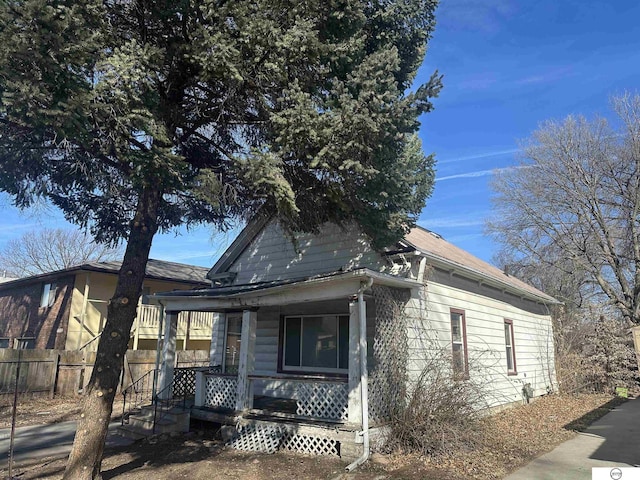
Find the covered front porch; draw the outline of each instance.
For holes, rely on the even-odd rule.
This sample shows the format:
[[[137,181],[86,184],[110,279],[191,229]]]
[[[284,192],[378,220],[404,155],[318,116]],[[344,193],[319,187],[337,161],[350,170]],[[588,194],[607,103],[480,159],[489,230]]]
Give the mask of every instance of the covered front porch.
[[[283,448],[357,458],[366,447],[370,428],[384,424],[403,391],[406,366],[398,352],[406,351],[406,328],[402,319],[404,306],[418,282],[364,269],[302,280],[222,287],[196,291],[166,293],[156,297],[165,308],[164,334],[157,394],[159,398],[170,398],[174,391],[175,334],[180,311],[214,312],[209,367],[197,369],[190,376],[195,394],[191,417],[240,427],[232,445],[242,449],[255,449],[257,443],[268,443],[257,449]],[[254,432],[247,439],[241,432]]]

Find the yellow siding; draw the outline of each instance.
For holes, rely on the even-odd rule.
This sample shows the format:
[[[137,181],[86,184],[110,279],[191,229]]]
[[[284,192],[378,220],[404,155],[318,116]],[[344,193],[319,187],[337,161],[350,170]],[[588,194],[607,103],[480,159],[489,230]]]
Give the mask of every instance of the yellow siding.
[[[115,292],[117,278],[116,274],[96,272],[82,272],[76,275],[65,349],[74,350],[85,345],[86,351],[96,351],[98,342],[97,336],[102,330],[106,321],[108,302]],[[193,288],[189,285],[177,282],[157,280],[144,280],[143,289],[148,289],[150,294],[175,290],[183,290]],[[193,322],[197,324],[190,334],[189,349],[196,345],[203,346],[210,342],[211,332],[202,322]],[[155,346],[158,331],[157,321],[154,325],[141,329],[140,339],[152,341]],[[85,282],[89,277],[89,293],[83,322],[83,313]],[[178,337],[184,339],[186,332],[186,322],[181,322]]]

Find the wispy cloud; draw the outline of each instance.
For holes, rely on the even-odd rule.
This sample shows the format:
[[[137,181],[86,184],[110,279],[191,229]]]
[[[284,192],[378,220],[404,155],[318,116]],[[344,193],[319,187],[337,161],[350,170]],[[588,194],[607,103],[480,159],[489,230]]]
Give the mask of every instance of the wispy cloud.
[[[485,152],[480,153],[467,156],[453,158],[442,160],[438,160],[439,165],[443,164],[459,162],[500,156],[517,153],[520,149],[508,149],[504,150],[500,150]]]
[[[450,180],[464,178],[472,178],[481,177],[493,174],[496,169],[492,169],[488,170],[483,170],[452,175],[441,177],[440,178],[436,177],[435,181],[437,182]]]
[[[4,225],[0,226],[0,232],[14,232],[17,230],[23,230],[31,228],[39,227],[40,225],[37,223],[14,223],[16,224]]]
[[[474,91],[479,90],[485,90],[490,88],[498,82],[498,78],[494,72],[483,72],[469,76],[457,84],[457,87],[462,90],[470,90]]]
[[[452,236],[447,238],[446,240],[450,242],[455,244],[457,243],[461,243],[469,240],[473,240],[484,237],[485,236],[481,233],[468,233],[470,234],[454,235]]]
[[[533,168],[529,165],[516,165],[502,168],[498,168],[486,170],[481,170],[477,171],[451,175],[438,178],[435,179],[436,182],[462,178],[471,178],[487,176],[497,174],[508,171],[521,169],[526,168]]]
[[[484,219],[483,217],[484,213],[479,213],[457,217],[448,217],[436,218],[424,220],[420,220],[418,224],[423,227],[431,230],[441,228],[464,228],[482,225],[484,224]]]
[[[514,82],[518,85],[527,85],[548,83],[556,81],[572,75],[573,74],[573,70],[571,66],[564,66],[562,67],[554,68],[547,71],[539,73],[518,79]]]
[[[505,20],[509,18],[517,12],[516,4],[511,0],[446,0],[441,3],[438,11],[439,17],[439,22],[449,29],[478,31],[492,33],[498,31]]]

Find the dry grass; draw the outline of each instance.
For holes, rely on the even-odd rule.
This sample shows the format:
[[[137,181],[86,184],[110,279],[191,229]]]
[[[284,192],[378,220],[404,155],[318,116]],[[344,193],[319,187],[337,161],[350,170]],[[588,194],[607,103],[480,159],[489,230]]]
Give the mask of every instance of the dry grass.
[[[80,407],[81,397],[58,397],[50,400],[47,396],[43,396],[21,395],[19,399],[17,407],[16,426],[41,425],[76,420],[80,413]],[[13,395],[6,395],[0,398],[0,428],[11,428],[13,407],[12,409]],[[117,396],[113,406],[112,418],[118,418],[122,413],[122,399]]]
[[[107,451],[103,464],[104,479],[117,478],[125,480],[147,480],[151,475],[156,480],[174,480],[178,478],[208,479],[212,476],[250,480],[277,478],[382,480],[387,479],[423,480],[447,478],[452,480],[473,479],[498,479],[575,435],[575,431],[579,430],[606,413],[619,401],[607,395],[554,395],[539,399],[531,404],[505,410],[481,420],[481,440],[472,448],[468,447],[436,457],[409,455],[376,456],[375,460],[352,474],[344,474],[344,463],[337,459],[288,454],[265,455],[236,452],[225,448],[207,432],[174,437],[161,437],[151,442],[138,442],[128,447]],[[21,479],[60,479],[66,465],[64,459],[46,461],[38,460],[17,469]],[[43,403],[42,408],[52,408]],[[78,408],[73,402],[69,407]]]
[[[621,399],[602,394],[587,394],[583,395],[553,395],[544,397],[532,403],[505,410],[483,419],[479,431],[481,435],[473,449],[462,449],[435,457],[399,456],[394,457],[395,472],[404,476],[409,471],[416,472],[417,476],[404,478],[449,478],[498,479],[525,464],[532,459],[551,450],[574,435],[621,403]],[[424,476],[419,476],[418,471],[422,471]],[[476,431],[473,436],[478,439]]]

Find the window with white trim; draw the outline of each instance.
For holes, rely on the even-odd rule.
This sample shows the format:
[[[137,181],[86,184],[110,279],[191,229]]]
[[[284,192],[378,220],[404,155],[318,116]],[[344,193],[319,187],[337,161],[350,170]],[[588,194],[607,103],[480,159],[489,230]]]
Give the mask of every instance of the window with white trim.
[[[56,283],[44,283],[43,286],[40,305],[40,308],[45,308],[50,307],[54,304],[55,300],[57,287]]]
[[[511,320],[504,319],[504,324],[505,346],[507,365],[507,370],[509,375],[515,375],[517,374],[515,353],[513,323]]]
[[[469,374],[466,332],[466,323],[464,311],[456,309],[450,309],[451,336],[452,338],[452,360],[454,376],[462,378],[467,378]]]
[[[322,372],[328,373],[333,372],[346,373],[348,369],[349,347],[349,315],[306,315],[304,316],[290,316],[284,317],[283,322],[282,370],[287,371]]]

